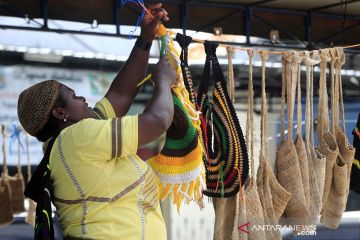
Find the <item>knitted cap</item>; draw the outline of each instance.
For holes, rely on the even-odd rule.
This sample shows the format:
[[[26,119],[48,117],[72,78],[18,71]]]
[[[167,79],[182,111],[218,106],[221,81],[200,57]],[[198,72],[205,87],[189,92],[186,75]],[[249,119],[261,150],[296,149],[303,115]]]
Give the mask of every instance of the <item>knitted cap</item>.
[[[17,107],[19,121],[23,127],[30,135],[34,136],[43,128],[47,121],[49,117],[51,111],[59,95],[61,83],[55,80],[46,80],[30,87],[24,90],[20,95],[18,101],[18,109]]]

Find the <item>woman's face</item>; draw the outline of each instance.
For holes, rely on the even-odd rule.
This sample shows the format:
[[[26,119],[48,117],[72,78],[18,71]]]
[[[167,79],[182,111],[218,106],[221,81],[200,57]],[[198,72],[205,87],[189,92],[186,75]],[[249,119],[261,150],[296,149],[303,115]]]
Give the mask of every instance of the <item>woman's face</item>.
[[[65,113],[67,121],[71,123],[75,123],[86,118],[96,118],[96,114],[93,112],[92,108],[89,107],[88,104],[83,96],[77,96],[74,91],[70,88],[62,84],[61,88],[60,93],[65,105],[63,109]]]

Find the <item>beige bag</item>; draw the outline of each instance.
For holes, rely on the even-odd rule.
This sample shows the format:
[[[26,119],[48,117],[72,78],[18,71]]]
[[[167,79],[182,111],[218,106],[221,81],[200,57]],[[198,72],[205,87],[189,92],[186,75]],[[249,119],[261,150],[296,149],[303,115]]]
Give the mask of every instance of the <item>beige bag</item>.
[[[303,187],[301,179],[301,173],[296,150],[292,137],[293,123],[293,117],[295,94],[297,79],[293,79],[291,73],[296,70],[294,65],[292,67],[293,54],[289,53],[285,53],[283,56],[283,69],[287,84],[288,123],[288,136],[286,140],[281,142],[276,153],[276,162],[277,178],[279,182],[285,189],[291,193],[290,199],[285,209],[285,217],[281,222],[287,225],[292,225],[297,224],[301,225],[307,223],[309,218],[309,210],[307,206]]]
[[[311,59],[309,56],[309,52],[305,50],[304,55],[304,63],[306,67],[306,106],[305,127],[306,131],[305,138],[305,144],[308,158],[309,172],[309,184],[310,190],[309,213],[310,217],[309,224],[316,224],[320,215],[321,207],[321,201],[324,183],[325,175],[325,171],[326,161],[325,156],[320,153],[314,149],[313,138],[314,138],[313,125],[313,66],[319,63],[319,60]]]
[[[6,152],[6,142],[5,129],[4,125],[1,124],[2,141],[3,161],[3,170],[1,174],[0,183],[0,227],[5,226],[12,223],[13,221],[12,209],[11,202],[11,188],[8,179],[7,157]]]
[[[29,206],[27,214],[25,220],[25,222],[33,226],[35,226],[36,205],[36,204],[32,199],[28,198]],[[26,144],[27,162],[28,166],[27,167],[27,178],[28,182],[30,181],[31,177],[31,167],[30,160],[29,145],[28,134],[26,134]]]
[[[261,141],[259,162],[259,168],[257,174],[257,182],[260,200],[261,201],[265,224],[275,226],[279,223],[276,219],[273,202],[270,184],[269,180],[269,176],[272,170],[269,164],[269,154],[268,131],[268,117],[266,100],[265,83],[265,63],[268,58],[267,52],[262,51],[259,53],[262,63],[262,90],[261,125]],[[281,239],[281,236],[279,230],[270,230],[266,235],[266,239]]]
[[[216,217],[215,219],[214,234],[214,239],[217,240],[229,239],[234,240],[240,239],[240,235],[238,234],[245,234],[244,232],[238,231],[238,221],[243,218],[246,223],[246,208],[242,200],[242,193],[241,189],[239,190],[241,191],[234,196],[227,198],[212,198]],[[232,70],[232,63],[233,49],[228,48],[228,58],[230,67]],[[233,100],[234,85],[231,84],[227,86],[229,93],[230,98]],[[231,81],[233,82],[233,72],[228,75],[228,82]],[[241,238],[242,239],[248,239],[246,238]],[[241,184],[240,188],[242,188]]]
[[[8,176],[10,186],[11,190],[11,199],[12,209],[13,213],[20,213],[25,211],[24,204],[24,179],[22,174],[21,165],[21,146],[19,140],[18,142],[18,152],[17,150],[18,156],[18,166],[17,168],[18,172],[13,176]]]
[[[329,129],[328,108],[328,101],[326,81],[326,65],[331,59],[328,55],[328,49],[322,49],[320,53],[320,60],[321,58],[320,67],[319,97],[318,110],[318,123],[317,127],[318,131],[318,140],[319,144],[316,149],[326,157],[326,165],[324,187],[322,198],[322,207],[324,207],[330,190],[332,180],[333,170],[334,165],[338,154],[338,148],[334,136],[330,133]]]
[[[308,160],[305,144],[302,137],[302,115],[301,92],[301,76],[300,65],[303,57],[299,56],[296,54],[293,58],[293,62],[295,62],[295,71],[293,71],[293,79],[297,81],[297,134],[295,142],[295,147],[298,157],[302,183],[306,202],[306,208],[309,209],[310,195],[309,169],[309,165]]]
[[[258,189],[256,183],[256,171],[254,163],[254,122],[253,110],[254,106],[253,99],[254,94],[253,91],[253,66],[254,50],[248,50],[249,60],[249,79],[248,102],[248,107],[246,127],[246,133],[247,151],[249,156],[250,164],[250,174],[245,183],[245,199],[244,203],[246,206],[246,216],[247,222],[238,220],[240,226],[248,222],[249,226],[246,230],[250,233],[245,236],[248,238],[245,238],[243,231],[239,230],[239,239],[248,239],[254,240],[261,239],[265,239],[265,231],[253,229],[252,226],[255,225],[264,225],[264,217],[261,202],[259,196]]]
[[[350,168],[355,154],[354,149],[350,147],[343,131],[339,126],[339,94],[341,86],[340,76],[341,78],[341,66],[344,62],[344,57],[343,52],[339,51],[339,56],[334,48],[329,50],[332,56],[331,67],[331,77],[332,109],[332,131],[336,137],[340,152],[333,170],[333,177],[328,199],[323,209],[321,220],[320,220],[322,224],[329,228],[336,229],[340,222],[343,212],[345,211],[349,186]],[[336,62],[336,78],[334,78],[334,65]],[[344,160],[346,156],[347,160]]]

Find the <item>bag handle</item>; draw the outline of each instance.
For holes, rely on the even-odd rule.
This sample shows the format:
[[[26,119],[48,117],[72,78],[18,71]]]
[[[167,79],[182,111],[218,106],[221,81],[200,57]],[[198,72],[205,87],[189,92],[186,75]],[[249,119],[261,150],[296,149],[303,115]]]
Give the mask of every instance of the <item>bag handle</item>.
[[[305,125],[305,140],[307,147],[309,144],[313,145],[313,121],[312,117],[313,113],[313,66],[320,63],[320,59],[314,59],[310,58],[310,54],[309,51],[304,51],[304,63],[306,67],[306,104]]]
[[[261,50],[259,53],[261,60],[261,72],[262,80],[261,84],[262,94],[261,117],[261,145],[260,154],[262,154],[266,160],[269,156],[268,131],[268,116],[266,99],[265,80],[266,61],[268,60],[268,52],[266,51]]]
[[[337,97],[338,99],[338,94],[336,91],[338,87],[337,82],[335,78],[335,62],[336,64],[338,57],[337,59],[336,51],[334,48],[330,48],[332,49],[329,49],[329,55],[331,59],[330,62],[330,73],[331,99],[331,130],[332,134],[335,134],[335,127],[338,126],[338,102]]]
[[[344,66],[345,60],[345,56],[343,48],[339,47],[336,48],[337,57],[338,55],[338,60],[336,63],[336,75],[337,81],[338,91],[336,92],[339,96],[338,100],[340,101],[339,105],[339,109],[341,113],[342,121],[342,128],[345,134],[345,124],[344,107],[343,96],[342,85],[342,81],[341,68],[343,64]],[[339,113],[338,116],[340,117]]]
[[[2,173],[4,176],[8,176],[8,169],[7,160],[6,143],[6,138],[5,127],[2,123],[1,126],[1,131],[3,143],[2,141],[3,160],[3,168]]]
[[[256,177],[254,163],[254,119],[253,115],[254,107],[253,99],[254,95],[253,86],[253,68],[254,50],[248,48],[247,52],[249,57],[249,69],[248,67],[249,73],[248,95],[248,108],[246,126],[246,134],[247,152],[250,153],[250,168],[251,172],[250,173],[252,178]]]
[[[319,94],[318,115],[318,135],[319,143],[322,144],[322,139],[323,133],[324,131],[329,129],[329,125],[328,120],[329,122],[328,113],[328,99],[326,81],[326,73],[327,63],[332,59],[328,56],[329,50],[327,49],[323,49],[319,51],[320,60],[320,71]]]
[[[20,135],[22,130],[20,126],[18,126],[19,133],[17,134],[19,134],[18,139],[18,148],[17,146],[18,152],[17,151],[18,155],[18,162],[17,169],[18,171],[17,178],[20,178],[21,174],[22,176],[21,163],[21,154],[22,156],[21,147],[22,147],[20,141]]]
[[[230,100],[233,102],[235,102],[235,82],[234,77],[233,64],[232,59],[235,53],[235,48],[230,46],[229,46],[225,49],[227,50],[228,62],[227,72],[228,72],[227,90],[229,95]]]
[[[294,62],[296,65],[296,72],[297,90],[297,135],[300,135],[301,137],[302,131],[302,112],[301,93],[301,72],[300,65],[304,57],[297,52],[293,58]]]
[[[285,107],[285,103],[286,101],[287,108],[288,128],[289,130],[289,126],[291,123],[291,132],[292,130],[292,120],[290,124],[289,120],[290,121],[291,98],[291,84],[292,64],[291,66],[292,60],[293,55],[289,52],[285,52],[282,56],[283,70],[283,74],[282,72],[283,77],[282,82],[284,87],[283,88],[284,93],[282,95],[282,102],[284,102],[284,105],[282,109],[284,111]],[[281,123],[281,140],[285,140],[285,123],[284,125],[285,117],[283,112],[283,115]],[[290,133],[288,130],[288,134]]]

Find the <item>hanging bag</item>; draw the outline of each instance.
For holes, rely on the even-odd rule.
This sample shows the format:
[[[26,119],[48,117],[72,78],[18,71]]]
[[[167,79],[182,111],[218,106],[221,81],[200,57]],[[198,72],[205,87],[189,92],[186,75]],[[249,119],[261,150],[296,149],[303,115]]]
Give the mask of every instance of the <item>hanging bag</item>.
[[[300,65],[302,61],[303,57],[301,56],[296,56],[296,70],[297,76],[296,74],[297,88],[297,132],[295,142],[295,146],[299,162],[299,165],[301,174],[301,178],[304,192],[306,203],[306,208],[309,209],[310,197],[310,193],[309,170],[309,164],[306,149],[305,143],[302,137],[302,105],[301,100],[302,102],[301,95],[301,74]],[[295,60],[295,55],[294,58]]]
[[[285,189],[291,193],[290,199],[285,209],[285,218],[281,221],[285,224],[297,224],[301,225],[306,223],[309,218],[309,210],[307,207],[304,191],[301,180],[301,173],[296,150],[292,137],[293,123],[293,116],[297,75],[296,60],[293,64],[293,53],[285,53],[283,56],[283,68],[286,80],[287,90],[287,101],[288,109],[287,107],[288,123],[288,135],[287,139],[282,141],[278,147],[276,155],[276,166],[277,178],[279,182]]]
[[[13,222],[13,218],[11,200],[11,189],[8,178],[9,178],[8,173],[7,163],[6,148],[6,142],[5,129],[4,125],[1,124],[2,143],[3,161],[3,169],[1,174],[0,183],[0,227],[2,227],[12,223]]]
[[[318,133],[318,145],[316,149],[326,157],[326,165],[324,187],[322,198],[322,207],[324,207],[330,190],[332,180],[333,172],[333,168],[337,158],[338,154],[338,148],[335,139],[333,135],[329,130],[328,117],[328,99],[326,81],[326,65],[331,59],[328,55],[328,49],[322,49],[319,55],[321,60],[320,65],[319,95],[318,112],[318,123],[317,127]]]
[[[304,63],[306,67],[306,108],[305,127],[306,125],[305,144],[308,158],[309,172],[309,186],[310,190],[309,209],[309,216],[310,214],[309,224],[316,224],[320,215],[321,207],[321,199],[323,190],[325,175],[325,169],[326,159],[322,154],[315,150],[313,143],[313,135],[314,137],[313,127],[313,66],[321,62],[319,60],[311,59],[308,51],[304,51]]]
[[[207,170],[206,175],[206,189],[203,194],[212,197],[230,197],[236,195],[246,179],[248,175],[248,159],[245,142],[235,109],[229,98],[223,73],[217,60],[216,53],[217,44],[209,41],[205,41],[206,60],[203,72],[203,77],[198,90],[197,101],[199,107],[206,120],[206,129],[203,128],[204,139],[208,141],[204,143],[208,157],[208,161],[205,165]],[[208,97],[208,93],[210,70],[211,63],[214,80],[213,100],[211,105]]]
[[[201,208],[203,207],[202,196],[202,191],[204,187],[205,171],[203,164],[203,158],[204,150],[201,144],[200,127],[200,122],[199,115],[194,106],[189,99],[189,93],[185,86],[179,59],[180,54],[176,50],[172,39],[168,34],[165,27],[161,25],[158,30],[157,35],[162,37],[164,43],[162,47],[170,60],[172,67],[177,71],[177,80],[172,89],[174,109],[174,116],[173,121],[166,133],[164,146],[160,153],[152,159],[148,161],[159,179],[159,199],[163,201],[166,197],[170,196],[179,211],[182,202],[188,202],[191,200],[195,201]]]
[[[244,203],[246,206],[246,211],[247,221],[251,224],[249,230],[248,239],[250,240],[265,239],[265,231],[255,229],[251,227],[253,225],[264,225],[264,216],[256,182],[256,178],[257,170],[255,169],[254,154],[254,146],[255,142],[254,135],[254,113],[253,115],[254,104],[253,97],[254,99],[253,84],[253,67],[254,51],[250,49],[248,50],[249,62],[249,75],[248,98],[248,107],[246,127],[246,140],[248,149],[250,165],[250,173],[248,178],[245,183],[244,198]],[[238,221],[240,225],[246,223]],[[244,232],[240,230],[239,232]]]
[[[339,125],[339,102],[340,80],[342,60],[340,60],[343,56],[337,54],[334,48],[329,50],[332,58],[330,71],[331,75],[331,91],[332,97],[331,101],[332,105],[332,124],[331,128],[332,132],[336,137],[339,148],[339,153],[333,169],[333,177],[327,201],[323,209],[320,222],[327,227],[332,229],[336,229],[340,222],[343,212],[345,211],[347,199],[350,172],[347,170],[350,168],[353,157],[353,149],[348,146],[346,137]],[[334,71],[334,64],[336,64],[336,74]],[[345,154],[344,156],[341,152]]]
[[[261,139],[259,167],[257,175],[257,186],[259,191],[260,201],[261,201],[265,224],[276,226],[278,223],[275,213],[270,183],[270,176],[272,172],[269,161],[269,154],[268,131],[268,116],[266,99],[265,82],[265,70],[266,62],[268,58],[268,53],[265,51],[260,51],[259,54],[261,59],[262,65],[262,81],[261,86],[262,92],[261,115]],[[266,233],[266,239],[281,239],[280,233],[278,229],[271,229],[267,235]]]
[[[20,127],[13,124],[12,127],[12,134],[17,142],[17,152],[18,158],[17,173],[13,176],[9,176],[9,182],[11,189],[11,194],[12,210],[14,214],[16,213],[20,213],[25,211],[24,204],[24,180],[21,168],[21,149],[20,134],[21,132]]]

